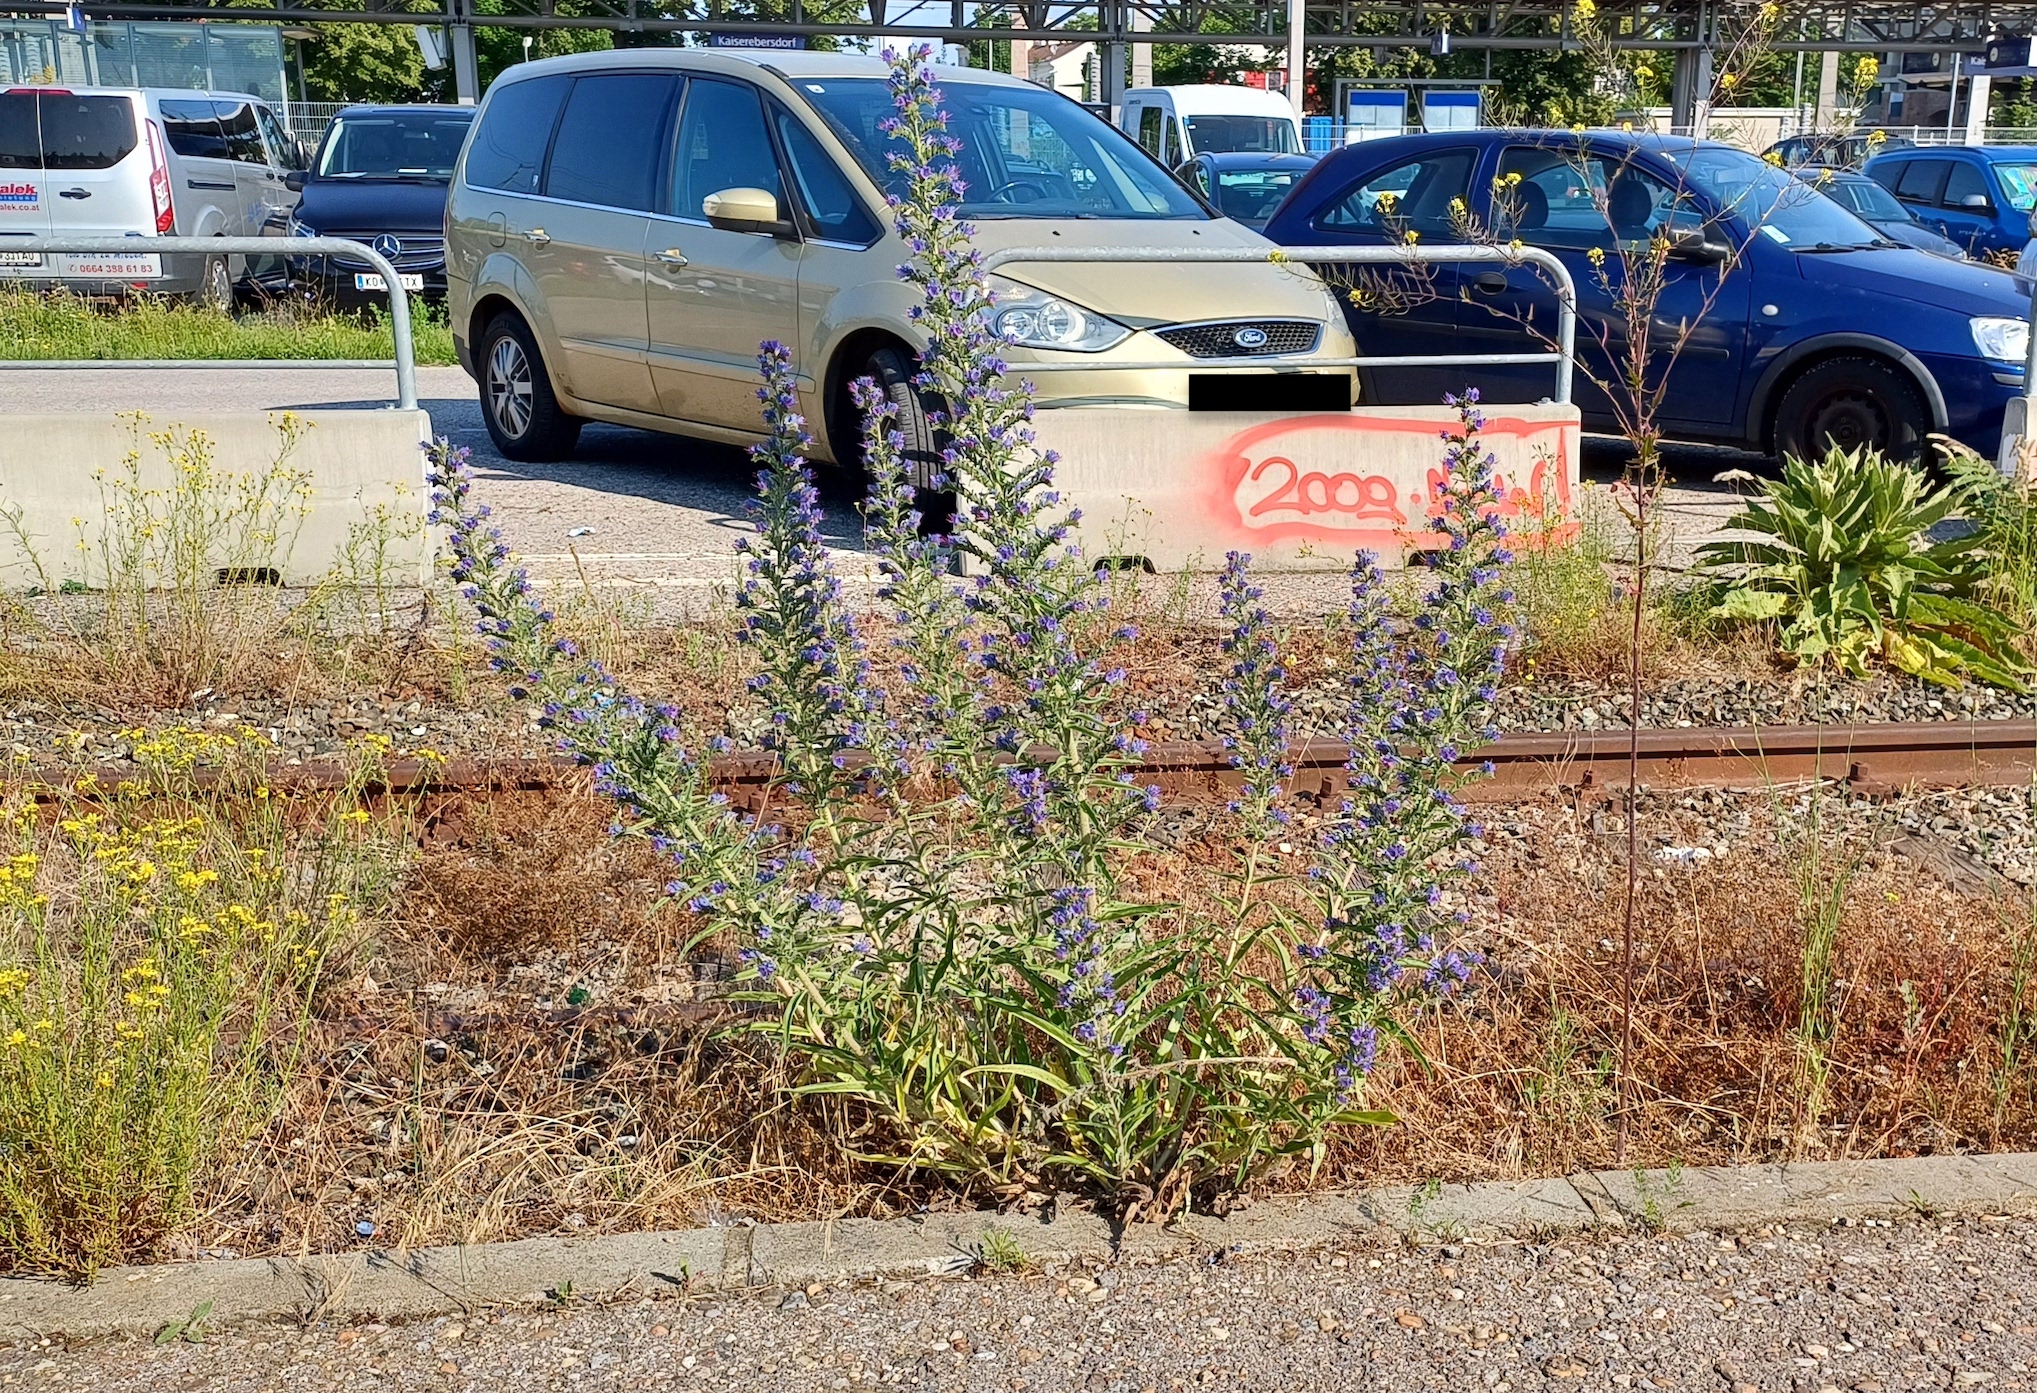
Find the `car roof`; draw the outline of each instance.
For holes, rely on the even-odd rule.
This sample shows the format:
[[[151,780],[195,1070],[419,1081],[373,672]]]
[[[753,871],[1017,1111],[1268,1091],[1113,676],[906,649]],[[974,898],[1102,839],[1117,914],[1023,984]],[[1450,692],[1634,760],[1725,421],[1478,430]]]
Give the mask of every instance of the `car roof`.
[[[822,78],[887,78],[892,66],[880,56],[788,49],[712,48],[646,48],[590,51],[514,65],[499,81],[552,72],[654,67],[729,72],[745,65],[761,68],[787,80]],[[1028,81],[992,71],[936,65],[932,68],[936,85],[990,85],[1045,90]]]
[[[1265,114],[1277,106],[1292,114],[1291,102],[1285,95],[1265,89],[1231,84],[1182,84],[1128,89],[1123,98],[1127,102],[1143,97],[1164,95],[1170,98],[1182,114]]]
[[[1869,163],[1900,153],[1905,159],[1943,157],[1947,158],[1973,156],[1988,162],[2003,162],[2009,160],[2026,160],[2037,161],[2037,145],[2010,145],[1958,146],[1944,145],[1940,146],[1907,146],[1898,151],[1890,150],[1876,156]]]
[[[80,96],[149,96],[174,99],[220,98],[240,99],[268,103],[266,99],[251,93],[217,89],[198,89],[163,87],[97,86],[60,83],[46,84],[24,84],[16,83],[0,88],[12,92],[50,92]]]
[[[362,103],[345,106],[335,115],[335,119],[346,116],[421,113],[444,115],[457,115],[471,118],[476,111],[476,107],[437,103]]]
[[[1223,152],[1205,152],[1194,157],[1219,169],[1279,168],[1291,166],[1303,169],[1316,163],[1317,156],[1293,152],[1269,152],[1227,151]]]
[[[1352,158],[1352,152],[1393,155],[1403,152],[1413,153],[1458,146],[1488,147],[1500,144],[1544,144],[1554,148],[1573,147],[1582,140],[1600,146],[1620,146],[1660,154],[1679,154],[1699,149],[1743,151],[1724,142],[1607,127],[1586,129],[1485,127],[1464,131],[1417,132],[1339,147],[1323,157],[1323,162]]]

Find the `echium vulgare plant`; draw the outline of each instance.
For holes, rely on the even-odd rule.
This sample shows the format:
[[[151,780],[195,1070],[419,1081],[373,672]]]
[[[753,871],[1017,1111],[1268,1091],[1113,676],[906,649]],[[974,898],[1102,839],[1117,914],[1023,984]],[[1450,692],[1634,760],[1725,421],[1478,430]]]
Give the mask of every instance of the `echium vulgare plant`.
[[[1453,436],[1431,585],[1415,623],[1390,624],[1372,563],[1358,568],[1360,670],[1351,696],[1351,798],[1329,818],[1313,880],[1261,872],[1287,811],[1288,706],[1276,632],[1238,555],[1223,582],[1232,670],[1223,692],[1245,789],[1232,809],[1238,892],[1143,904],[1125,896],[1123,866],[1156,796],[1134,781],[1137,721],[1101,652],[1114,635],[1096,578],[1070,542],[1075,517],[1053,493],[1053,458],[1033,447],[1030,387],[1007,377],[981,265],[954,210],[963,190],[924,51],[893,56],[896,225],[912,254],[900,274],[921,290],[921,391],[936,404],[940,478],[914,480],[889,402],[859,383],[871,493],[865,516],[900,661],[889,693],[872,683],[862,632],[828,566],[793,366],[785,349],[764,344],[758,518],[740,603],[777,772],[773,822],[735,810],[714,792],[705,759],[686,748],[681,713],[637,700],[566,639],[469,496],[463,458],[441,446],[433,470],[459,580],[477,605],[496,666],[621,805],[618,833],[647,836],[675,862],[669,888],[711,936],[741,948],[744,997],[769,1009],[733,1021],[781,1059],[792,1091],[837,1098],[854,1155],[1008,1193],[1075,1183],[1094,1188],[1125,1214],[1166,1214],[1321,1147],[1332,1126],[1385,1118],[1361,1110],[1365,1072],[1412,997],[1454,988],[1469,970],[1440,886],[1463,873],[1474,832],[1454,802],[1456,749],[1484,733],[1506,634],[1490,617],[1505,556],[1475,412]],[[958,500],[951,531],[929,535],[915,489],[930,482]]]

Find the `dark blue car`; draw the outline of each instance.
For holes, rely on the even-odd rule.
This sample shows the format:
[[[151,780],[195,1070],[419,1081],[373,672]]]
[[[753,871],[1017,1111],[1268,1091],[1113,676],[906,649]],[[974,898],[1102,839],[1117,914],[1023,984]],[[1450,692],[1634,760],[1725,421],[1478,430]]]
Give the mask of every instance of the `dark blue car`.
[[[302,192],[291,226],[292,235],[345,237],[368,244],[394,264],[406,290],[439,302],[445,295],[444,220],[450,175],[474,116],[473,107],[421,105],[361,106],[342,109],[328,126],[307,172],[290,175],[291,186]],[[369,264],[338,257],[293,257],[292,278],[297,287],[322,301],[347,309],[389,303],[382,275]]]
[[[2033,207],[2037,207],[2037,147],[2024,146],[1916,148],[1881,154],[1868,161],[1863,172],[1884,186],[1925,225],[1951,239],[1973,256],[2019,252],[2031,235],[2030,220]]]
[[[2012,274],[1899,246],[1790,174],[1727,145],[1636,134],[1484,130],[1399,137],[1347,147],[1322,158],[1271,219],[1265,234],[1282,245],[1439,244],[1471,236],[1544,248],[1565,261],[1580,291],[1576,398],[1588,430],[1618,430],[1617,402],[1594,382],[1618,381],[1628,329],[1602,277],[1620,275],[1618,248],[1660,236],[1674,245],[1650,333],[1664,343],[1694,324],[1669,373],[1657,420],[1668,436],[1798,454],[1869,445],[1910,457],[1937,431],[1994,454],[2007,401],[2021,391],[2032,284]],[[1414,293],[1386,295],[1382,311],[1345,306],[1362,355],[1532,352],[1556,333],[1557,296],[1532,266],[1435,265]],[[1552,390],[1553,371],[1540,365],[1360,370],[1363,397],[1386,404],[1426,403],[1476,384],[1490,401],[1537,401]]]

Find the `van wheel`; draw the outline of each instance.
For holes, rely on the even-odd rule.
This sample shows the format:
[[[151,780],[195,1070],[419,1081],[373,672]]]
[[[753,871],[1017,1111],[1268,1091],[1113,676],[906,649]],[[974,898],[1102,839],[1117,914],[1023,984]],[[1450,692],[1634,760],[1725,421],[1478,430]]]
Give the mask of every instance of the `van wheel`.
[[[206,257],[200,286],[192,293],[191,300],[197,307],[222,313],[230,312],[234,302],[233,284],[228,259],[222,255]]]
[[[481,338],[479,354],[483,415],[489,433],[501,455],[523,462],[548,462],[571,456],[582,422],[561,410],[530,330],[516,313],[504,312],[491,321]]]
[[[1931,418],[1919,391],[1906,375],[1880,360],[1858,356],[1833,359],[1814,366],[1789,386],[1777,408],[1774,430],[1776,454],[1814,460],[1835,447],[1848,452],[1869,447],[1894,460],[1914,460],[1921,454]]]
[[[931,486],[942,469],[943,434],[934,427],[931,416],[941,409],[939,399],[914,387],[912,380],[918,368],[904,351],[887,347],[873,352],[865,364],[865,374],[873,380],[895,407],[897,428],[904,438],[903,458],[909,479],[915,488],[917,508],[922,515],[922,531],[948,531],[957,504],[953,488],[936,489]],[[861,422],[858,418],[856,438],[860,457]]]

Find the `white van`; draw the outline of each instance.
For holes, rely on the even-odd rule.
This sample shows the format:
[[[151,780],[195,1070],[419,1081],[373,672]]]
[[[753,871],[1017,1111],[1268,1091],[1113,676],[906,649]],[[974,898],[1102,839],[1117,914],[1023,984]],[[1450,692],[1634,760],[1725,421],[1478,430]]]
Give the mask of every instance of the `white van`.
[[[1301,130],[1290,100],[1281,93],[1240,86],[1214,85],[1133,88],[1123,96],[1118,126],[1171,170],[1199,154],[1232,152],[1303,153]]]
[[[286,236],[297,198],[285,178],[303,165],[300,148],[267,105],[250,95],[173,89],[17,87],[0,90],[0,278],[62,284],[95,296],[137,289],[184,295],[223,308],[231,303],[235,281],[269,269],[244,257],[150,254],[138,242],[153,236]],[[134,255],[41,254],[7,251],[11,238],[60,235],[135,237]]]

